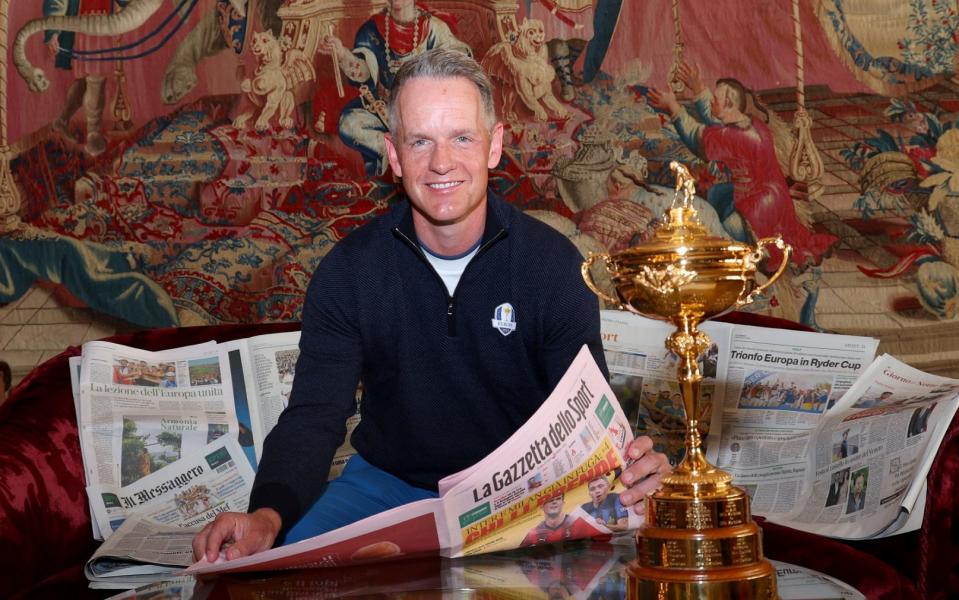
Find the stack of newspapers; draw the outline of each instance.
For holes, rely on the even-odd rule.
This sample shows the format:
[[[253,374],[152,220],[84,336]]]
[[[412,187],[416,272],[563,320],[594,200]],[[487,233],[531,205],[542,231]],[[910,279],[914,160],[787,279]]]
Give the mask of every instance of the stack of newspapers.
[[[285,406],[291,389],[298,352],[299,331],[261,336],[218,344],[213,342],[154,353],[102,341],[84,344],[81,357],[71,358],[71,376],[94,539],[106,540],[85,569],[92,587],[126,587],[155,580],[192,563],[190,540],[195,532],[222,511],[246,511],[255,468],[265,438]],[[353,451],[347,443],[338,450],[330,476],[336,476]],[[346,425],[351,431],[359,416],[353,416]]]
[[[703,363],[701,415],[709,460],[732,474],[735,483],[750,493],[753,513],[791,527],[836,538],[857,539],[881,537],[917,529],[922,523],[927,473],[959,405],[959,380],[924,373],[886,354],[875,358],[878,341],[872,338],[796,331],[708,322],[702,327],[714,343]],[[676,380],[675,359],[661,344],[673,326],[618,311],[603,311],[603,337],[613,387],[636,435],[650,435],[674,462],[684,454],[683,409]]]
[[[278,334],[151,353],[99,341],[88,343],[73,368],[78,420],[95,536],[106,541],[86,565],[93,586],[130,587],[182,571],[192,574],[344,565],[430,554],[453,558],[510,549],[541,542],[546,513],[562,498],[563,523],[573,538],[609,534],[623,524],[598,518],[588,487],[600,477],[611,486],[606,502],[617,503],[625,448],[635,435],[650,435],[675,464],[684,456],[685,417],[676,374],[676,360],[663,346],[672,326],[619,311],[603,311],[603,342],[611,378],[607,381],[585,346],[541,408],[511,437],[482,461],[439,482],[439,498],[409,504],[299,543],[233,561],[192,562],[191,539],[198,529],[222,511],[245,511],[261,444],[286,404],[294,375],[299,333]],[[959,381],[921,372],[887,355],[875,359],[876,339],[711,323],[702,326],[714,343],[702,362],[700,425],[711,461],[730,472],[752,498],[753,513],[792,527],[839,538],[863,539],[912,530],[921,525],[927,472],[959,404]],[[332,478],[352,453],[348,436],[333,462]],[[628,528],[637,528],[641,519],[629,510]],[[360,399],[347,431],[352,431],[359,419]]]

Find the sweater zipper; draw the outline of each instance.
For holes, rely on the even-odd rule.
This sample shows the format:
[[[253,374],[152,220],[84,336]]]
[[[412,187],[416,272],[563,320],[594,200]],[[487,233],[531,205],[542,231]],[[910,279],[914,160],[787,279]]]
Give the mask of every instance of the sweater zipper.
[[[394,227],[393,232],[397,235],[425,262],[440,284],[442,290],[446,290],[446,285],[445,283],[430,263],[423,250],[398,228]],[[447,291],[446,295],[447,305],[447,333],[449,337],[456,337],[456,323],[455,318],[456,302],[455,295],[450,295]],[[473,260],[468,263],[461,275],[461,280],[473,263],[475,259],[479,256],[494,243],[505,235],[505,229],[501,229],[499,232],[478,248]]]

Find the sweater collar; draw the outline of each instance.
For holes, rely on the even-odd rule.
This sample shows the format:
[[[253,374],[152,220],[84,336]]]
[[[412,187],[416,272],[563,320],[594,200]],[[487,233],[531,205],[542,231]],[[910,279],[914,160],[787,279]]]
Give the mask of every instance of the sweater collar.
[[[502,232],[508,233],[510,222],[510,217],[507,203],[501,198],[487,189],[487,203],[486,220],[480,246],[484,245]],[[409,239],[418,241],[414,227],[412,215],[413,211],[408,197],[397,214],[392,226]]]

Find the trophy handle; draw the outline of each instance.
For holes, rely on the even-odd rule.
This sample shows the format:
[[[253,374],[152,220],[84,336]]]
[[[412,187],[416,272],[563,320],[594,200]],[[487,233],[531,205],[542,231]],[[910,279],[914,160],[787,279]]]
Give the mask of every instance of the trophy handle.
[[[755,288],[744,297],[740,296],[735,305],[736,308],[740,308],[752,302],[779,278],[784,272],[788,266],[792,251],[792,247],[788,244],[784,242],[781,236],[765,238],[758,240],[756,250],[751,256],[753,262],[757,263],[763,258],[763,247],[767,245],[774,245],[784,253],[780,264],[776,272],[768,279],[766,283],[760,285]]]
[[[590,271],[593,263],[601,258],[606,264],[607,271],[609,271],[609,264],[610,256],[607,254],[596,254],[590,253],[581,266],[581,273],[584,280],[590,290],[608,304],[615,305],[618,309],[624,309],[623,305],[618,299],[614,298],[596,286]]]

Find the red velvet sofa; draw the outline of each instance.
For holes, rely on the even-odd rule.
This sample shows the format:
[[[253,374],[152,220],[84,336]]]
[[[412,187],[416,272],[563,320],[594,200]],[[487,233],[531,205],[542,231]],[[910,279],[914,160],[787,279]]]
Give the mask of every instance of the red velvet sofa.
[[[87,590],[81,567],[97,546],[92,539],[68,369],[68,358],[81,352],[75,346],[45,362],[26,377],[0,409],[0,598],[103,598],[104,593]],[[959,526],[956,495],[959,482],[959,421],[953,423],[930,473],[925,523],[921,531],[877,541],[851,544],[807,534],[772,524],[764,524],[766,553],[771,558],[808,566],[850,583],[872,599],[942,599],[959,597]],[[213,339],[220,341],[299,328],[297,323],[262,325],[234,325],[155,330],[115,336],[110,341],[152,350],[171,348]],[[733,314],[725,320],[784,326],[787,322]]]

